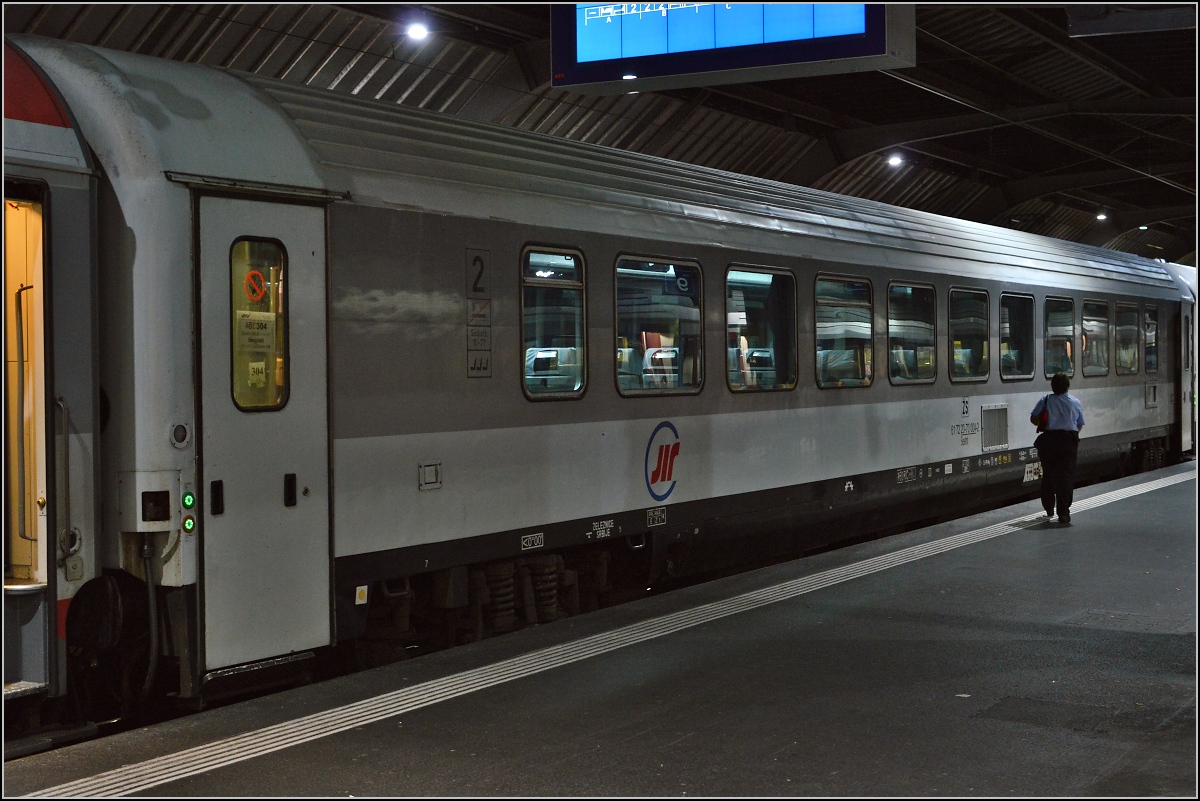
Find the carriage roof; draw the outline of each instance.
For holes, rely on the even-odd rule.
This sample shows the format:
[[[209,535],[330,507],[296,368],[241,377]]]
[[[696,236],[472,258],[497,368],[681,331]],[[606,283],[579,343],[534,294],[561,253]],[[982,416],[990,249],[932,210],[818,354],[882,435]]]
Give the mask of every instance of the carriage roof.
[[[1182,290],[1164,264],[1134,255],[674,161],[331,92],[248,74],[29,36],[11,38],[38,62],[61,90],[104,169],[217,184],[282,188],[370,204],[513,221],[553,228],[614,233],[679,245],[722,245],[770,256],[811,258],[821,262],[922,271],[1105,291]]]

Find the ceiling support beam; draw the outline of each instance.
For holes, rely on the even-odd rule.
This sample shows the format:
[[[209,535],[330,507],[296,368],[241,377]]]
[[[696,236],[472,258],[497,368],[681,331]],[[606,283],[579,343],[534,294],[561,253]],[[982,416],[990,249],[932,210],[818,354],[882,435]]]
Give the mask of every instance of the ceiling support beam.
[[[1005,120],[1013,124],[1020,125],[1031,132],[1081,152],[1089,156],[1163,183],[1190,194],[1195,194],[1195,189],[1163,177],[1154,175],[1133,166],[1105,153],[1074,140],[1070,136],[1057,133],[1047,127],[1046,123],[1036,124],[1030,122]],[[913,70],[893,71],[889,70],[882,73],[909,84],[972,107],[987,115],[1004,119],[1002,115],[967,100],[958,93],[953,85],[943,87],[945,80],[938,77],[928,78],[934,74],[926,70],[923,76]],[[1161,93],[1155,96],[1162,97]]]
[[[1038,121],[1075,114],[1194,116],[1196,107],[1195,98],[1135,98],[1123,100],[1047,104],[998,112],[971,114],[886,125],[853,128],[833,133],[840,149],[851,159],[872,152],[913,142]]]
[[[1066,9],[1068,21],[1068,34],[1071,38],[1117,34],[1140,33],[1158,31],[1192,29],[1196,27],[1196,6],[1146,10],[1119,10],[1107,5],[1067,5]]]
[[[1095,230],[1085,236],[1081,241],[1087,244],[1102,246],[1120,234],[1145,225],[1188,217],[1194,218],[1196,212],[1195,205],[1189,206],[1177,206],[1108,213],[1108,219],[1101,225],[1097,225]]]
[[[1044,176],[1035,176],[1007,181],[1003,188],[1014,206],[1031,199],[1052,193],[1098,186],[1133,180],[1141,177],[1119,168]],[[1153,167],[1149,171],[1157,175],[1165,175],[1184,172],[1190,172],[1195,168],[1193,163],[1180,162]]]
[[[1018,7],[1010,8],[999,6],[991,8],[991,12],[1017,25],[1065,53],[1108,75],[1118,81],[1146,96],[1167,97],[1171,94],[1109,56],[1077,39],[1071,39],[1066,32],[1032,12]]]

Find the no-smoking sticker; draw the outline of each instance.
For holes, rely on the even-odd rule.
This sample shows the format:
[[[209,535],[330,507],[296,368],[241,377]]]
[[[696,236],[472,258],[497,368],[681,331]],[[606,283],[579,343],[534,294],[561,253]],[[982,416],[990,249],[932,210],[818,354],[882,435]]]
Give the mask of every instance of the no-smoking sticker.
[[[260,301],[264,297],[266,290],[266,282],[262,273],[257,270],[250,270],[247,274],[244,280],[244,291],[249,300],[256,302]]]

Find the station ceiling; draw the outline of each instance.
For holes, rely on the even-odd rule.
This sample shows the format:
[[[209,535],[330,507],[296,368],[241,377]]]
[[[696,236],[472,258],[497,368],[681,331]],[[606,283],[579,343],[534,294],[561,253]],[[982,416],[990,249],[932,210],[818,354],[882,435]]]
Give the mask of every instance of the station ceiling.
[[[904,69],[599,97],[557,90],[550,87],[549,4],[179,5],[155,4],[4,4],[4,31],[29,33],[185,61],[221,66],[386,102],[412,106],[883,202],[1194,265],[1196,261],[1196,4],[1066,5],[915,5],[917,65]],[[404,29],[412,21],[423,21],[433,32],[424,42],[411,40]]]

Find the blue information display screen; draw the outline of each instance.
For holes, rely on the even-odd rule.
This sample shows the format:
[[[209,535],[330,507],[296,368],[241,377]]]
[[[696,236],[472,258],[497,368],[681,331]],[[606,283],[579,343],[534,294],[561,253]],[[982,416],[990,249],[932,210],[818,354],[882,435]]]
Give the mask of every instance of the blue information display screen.
[[[639,3],[617,4],[588,3],[576,5],[576,59],[578,63],[796,41],[866,33],[866,5],[833,3],[798,4],[788,3]]]
[[[889,19],[897,20],[895,28],[910,27],[911,7],[878,3],[602,3],[568,4],[551,4],[553,85],[591,93],[616,93],[788,78],[797,76],[911,65],[888,50]],[[915,45],[902,49],[898,43],[894,52],[907,54]]]

